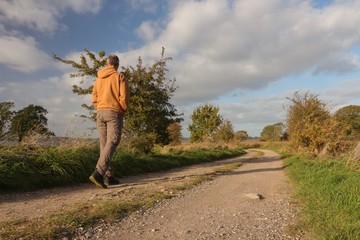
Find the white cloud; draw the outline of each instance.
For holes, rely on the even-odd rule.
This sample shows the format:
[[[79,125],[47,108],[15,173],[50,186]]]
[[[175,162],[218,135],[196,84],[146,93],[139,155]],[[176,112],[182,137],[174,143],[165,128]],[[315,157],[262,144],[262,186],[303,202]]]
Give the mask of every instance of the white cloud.
[[[240,101],[236,102],[228,102],[219,104],[221,114],[232,122],[234,126],[234,130],[243,130],[247,131],[252,137],[259,136],[262,130],[265,126],[281,122],[285,123],[286,116],[286,112],[284,108],[285,105],[289,103],[286,97],[288,97],[289,92],[285,92],[278,95],[272,95],[264,97],[253,97],[249,95],[244,96]]]
[[[19,83],[13,82],[4,83],[2,88],[7,89],[1,93],[1,101],[13,101],[15,104],[16,110],[18,110],[32,104],[43,106],[49,112],[46,116],[48,119],[48,123],[49,129],[59,136],[79,136],[81,137],[92,133],[87,128],[96,126],[91,121],[83,122],[82,118],[76,116],[88,113],[80,106],[84,103],[91,105],[91,96],[81,97],[74,94],[71,90],[71,86],[79,81],[79,80],[69,78],[69,72],[59,77],[51,77],[47,79],[43,79],[36,82],[23,82]]]
[[[135,31],[135,33],[142,39],[146,41],[149,41],[154,39],[158,31],[158,28],[156,22],[152,21],[144,21]]]
[[[97,13],[101,8],[102,0],[75,0],[77,1],[69,0],[56,1],[46,0],[31,0],[23,1],[15,0],[13,1],[0,1],[0,19],[3,23],[16,24],[38,30],[37,31],[51,33],[63,25],[59,24],[58,20],[65,11],[69,9],[79,14],[88,13]]]
[[[336,108],[338,106],[355,104],[360,105],[360,100],[359,96],[360,90],[360,78],[356,78],[352,79],[346,79],[338,82],[337,84],[323,90],[322,94],[326,100],[330,101],[331,105],[332,106]]]
[[[11,68],[19,71],[28,73],[44,68],[46,68],[52,65],[52,61],[50,57],[44,52],[38,48],[35,39],[31,37],[22,37],[8,36],[0,36],[0,63],[1,63]]]
[[[227,1],[205,0],[207,1],[181,1],[176,3],[170,13],[167,25],[157,38],[151,40],[153,36],[149,32],[148,43],[142,48],[121,54],[122,59],[129,64],[133,64],[137,57],[142,56],[145,60],[159,55],[162,46],[166,47],[166,53],[174,59],[170,66],[171,73],[176,76],[179,87],[175,97],[177,102],[182,104],[194,102],[208,101],[235,89],[259,89],[283,77],[304,72],[313,69],[316,74],[327,72],[341,73],[354,70],[359,68],[358,56],[351,53],[351,47],[360,43],[360,14],[360,1],[338,1],[322,9],[316,9],[312,7],[309,1],[293,0],[294,1],[281,0],[255,1],[251,0]]]
[[[0,20],[3,24],[0,24],[0,63],[10,68],[27,73],[36,71],[42,69],[46,69],[50,67],[54,67],[54,62],[50,56],[41,49],[34,37],[30,36],[25,36],[16,30],[16,26],[24,26],[44,33],[48,33],[52,34],[54,31],[65,27],[58,22],[58,18],[62,16],[66,10],[71,10],[79,14],[88,13],[97,13],[101,8],[102,0],[80,0],[76,1],[68,0],[59,1],[41,0],[35,0],[19,1],[16,0],[12,1],[0,1]]]
[[[342,52],[336,53],[334,52],[333,54],[329,54],[329,58],[321,60],[314,71],[314,74],[320,74],[326,72],[332,72],[341,74],[342,73],[356,70],[358,69],[360,65],[358,56],[353,54],[347,54]]]

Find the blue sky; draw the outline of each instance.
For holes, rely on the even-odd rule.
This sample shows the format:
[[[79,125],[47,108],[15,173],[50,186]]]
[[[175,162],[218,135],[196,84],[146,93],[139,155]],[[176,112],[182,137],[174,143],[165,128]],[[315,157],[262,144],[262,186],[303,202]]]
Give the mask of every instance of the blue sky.
[[[81,80],[68,77],[72,69],[52,59],[53,53],[68,59],[77,60],[85,48],[95,52],[105,50],[107,54],[116,53],[120,58],[120,64],[126,66],[136,64],[136,60],[140,55],[146,64],[150,64],[160,56],[162,46],[166,48],[166,56],[174,58],[169,64],[169,77],[176,77],[178,88],[172,100],[180,113],[184,113],[183,135],[188,136],[187,128],[190,122],[190,116],[195,107],[208,103],[218,106],[222,116],[232,122],[235,130],[245,130],[252,136],[259,136],[265,126],[286,120],[286,112],[283,107],[290,103],[287,99],[297,91],[317,94],[321,100],[328,102],[331,112],[350,104],[359,105],[360,81],[359,64],[360,43],[360,0],[269,0],[265,1],[243,0],[167,0],[76,0],[51,1],[47,0],[0,1],[0,101],[14,101],[17,110],[32,104],[41,105],[49,111],[47,116],[49,128],[59,136],[97,136],[86,129],[94,123],[86,122],[75,116],[83,113],[81,103],[90,103],[90,96],[80,98],[71,92],[71,86]],[[88,84],[92,84],[92,79],[88,79]]]

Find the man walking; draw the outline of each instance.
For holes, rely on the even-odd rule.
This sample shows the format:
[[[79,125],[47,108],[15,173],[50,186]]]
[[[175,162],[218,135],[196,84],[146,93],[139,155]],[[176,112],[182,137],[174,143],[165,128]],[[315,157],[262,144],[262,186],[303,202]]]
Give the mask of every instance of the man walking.
[[[110,167],[110,162],[113,154],[120,141],[122,131],[124,114],[127,110],[129,98],[129,91],[127,83],[123,74],[118,72],[119,64],[119,58],[115,55],[111,55],[107,57],[106,68],[99,70],[93,89],[92,96],[92,103],[97,111],[96,122],[99,134],[100,148],[100,155],[95,170],[89,179],[100,188],[107,188],[107,185],[119,184],[118,180],[113,177]]]

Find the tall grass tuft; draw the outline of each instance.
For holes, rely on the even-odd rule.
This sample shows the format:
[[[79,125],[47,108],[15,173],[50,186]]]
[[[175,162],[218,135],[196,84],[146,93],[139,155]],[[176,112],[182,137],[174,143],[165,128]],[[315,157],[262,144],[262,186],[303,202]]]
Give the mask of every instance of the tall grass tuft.
[[[89,175],[94,171],[99,154],[99,148],[95,145],[81,145],[73,147],[65,146],[56,147],[12,146],[0,146],[0,191],[21,191],[83,183],[88,181]],[[115,171],[115,175],[119,177],[166,170],[187,165],[218,160],[229,157],[240,155],[246,152],[240,149],[227,150],[229,149],[195,149],[184,151],[169,152],[165,154],[156,153],[158,154],[142,155],[128,152],[124,150],[120,149],[114,155],[111,163]]]
[[[96,163],[99,152],[96,147],[46,147],[28,147],[24,146],[8,147],[0,147],[0,190],[10,191],[33,190],[33,189],[67,185],[87,181],[88,176],[93,170]]]
[[[300,227],[307,230],[311,233],[313,239],[360,239],[360,172],[348,167],[344,161],[333,159],[314,160],[304,157],[294,156],[286,160],[287,170],[297,189],[297,194],[303,204],[301,213],[302,219]]]

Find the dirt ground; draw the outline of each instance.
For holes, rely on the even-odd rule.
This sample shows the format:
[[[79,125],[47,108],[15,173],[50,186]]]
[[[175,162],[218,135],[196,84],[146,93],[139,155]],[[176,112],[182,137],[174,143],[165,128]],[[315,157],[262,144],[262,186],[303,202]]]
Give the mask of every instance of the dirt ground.
[[[59,188],[26,193],[0,195],[0,220],[14,220],[24,218],[30,219],[67,209],[75,204],[95,199],[113,198],[125,194],[130,189],[143,189],[150,188],[167,189],[170,185],[180,181],[184,181],[189,177],[210,173],[221,166],[238,162],[244,162],[242,166],[229,174],[218,177],[170,199],[162,201],[153,208],[145,211],[135,213],[110,225],[98,226],[84,232],[78,239],[122,239],[126,240],[137,239],[149,240],[154,239],[306,239],[300,234],[289,231],[289,226],[296,222],[296,206],[293,202],[291,186],[283,171],[282,161],[276,153],[268,150],[248,150],[246,155],[226,160],[176,169],[166,172],[150,174],[123,179],[121,184],[104,190],[94,187],[91,183],[73,187]]]

